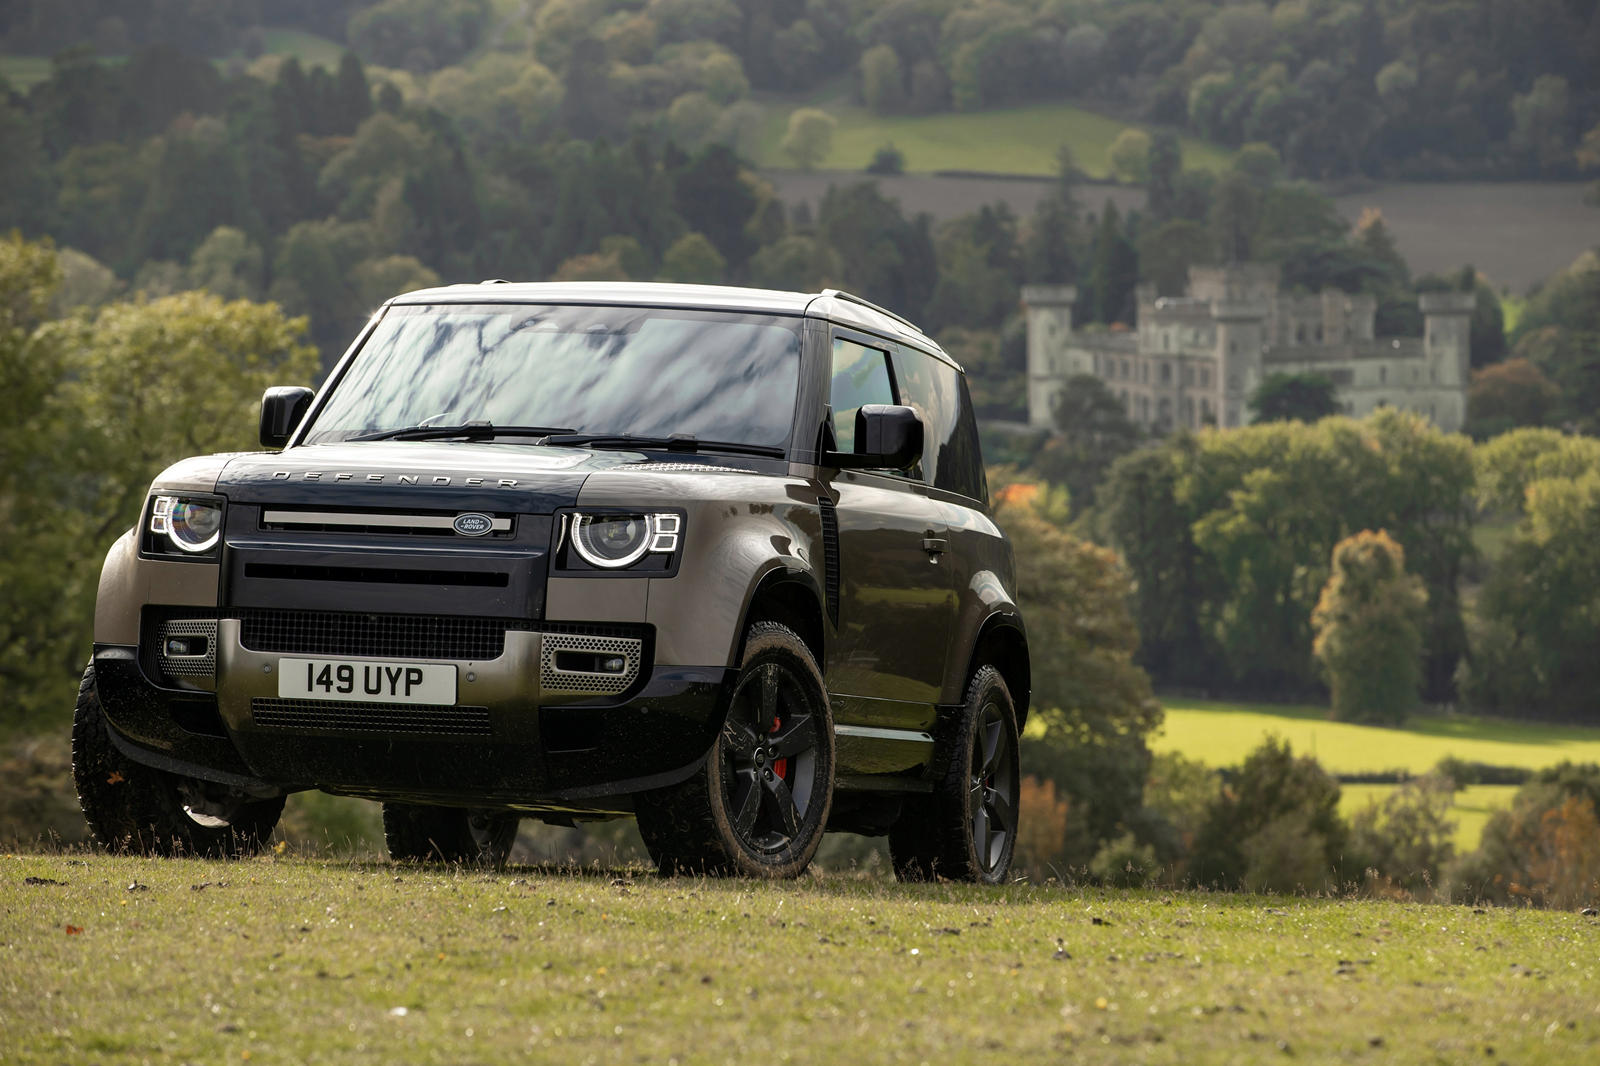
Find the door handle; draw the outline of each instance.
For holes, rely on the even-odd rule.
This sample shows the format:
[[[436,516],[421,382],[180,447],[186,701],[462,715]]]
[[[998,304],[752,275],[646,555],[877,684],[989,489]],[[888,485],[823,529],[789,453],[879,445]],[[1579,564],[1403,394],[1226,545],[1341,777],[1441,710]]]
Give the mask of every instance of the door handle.
[[[923,538],[923,549],[929,553],[936,555],[944,552],[948,550],[948,541],[944,538],[935,537],[930,535]]]

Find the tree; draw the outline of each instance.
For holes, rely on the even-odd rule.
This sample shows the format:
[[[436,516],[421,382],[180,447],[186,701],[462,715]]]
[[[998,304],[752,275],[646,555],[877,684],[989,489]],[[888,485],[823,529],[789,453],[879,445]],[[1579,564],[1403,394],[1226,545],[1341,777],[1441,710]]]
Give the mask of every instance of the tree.
[[[662,275],[665,280],[686,283],[714,284],[722,280],[727,263],[713,244],[702,234],[691,232],[678,239],[664,254],[662,262]]]
[[[1052,402],[1052,417],[1057,432],[1035,459],[1035,467],[1053,483],[1067,486],[1072,502],[1082,511],[1094,506],[1097,488],[1114,462],[1137,446],[1141,437],[1138,428],[1129,418],[1124,405],[1104,382],[1094,375],[1074,375],[1065,381]]]
[[[1331,688],[1333,713],[1337,719],[1399,725],[1416,705],[1421,676],[1422,624],[1427,596],[1420,579],[1405,572],[1404,549],[1385,532],[1361,531],[1335,545],[1331,574],[1311,619],[1316,635],[1313,651]]]
[[[1524,357],[1493,364],[1473,371],[1468,396],[1468,430],[1475,437],[1482,439],[1520,426],[1541,426],[1549,423],[1560,401],[1560,390],[1533,364]]]
[[[906,109],[906,97],[904,77],[899,58],[894,49],[885,43],[871,47],[862,53],[859,69],[862,100],[871,111],[880,114],[892,114]]]
[[[1112,201],[1108,199],[1095,232],[1091,253],[1091,268],[1085,292],[1079,298],[1093,320],[1107,324],[1133,322],[1133,298],[1138,279],[1137,253],[1124,231],[1120,214]]]
[[[1142,231],[1138,240],[1137,253],[1142,278],[1155,284],[1159,295],[1180,296],[1186,292],[1191,267],[1214,262],[1215,246],[1211,231],[1201,223],[1187,219],[1177,218]]]
[[[224,226],[213,230],[194,252],[189,264],[186,280],[191,287],[207,290],[225,299],[254,299],[261,295],[264,283],[264,259],[262,249],[240,229]]]
[[[1108,152],[1108,158],[1115,176],[1120,180],[1129,184],[1141,184],[1149,180],[1152,140],[1149,134],[1139,129],[1131,127],[1123,130],[1113,142]]]
[[[1211,220],[1221,257],[1224,262],[1242,262],[1252,258],[1253,244],[1261,216],[1263,201],[1262,193],[1250,176],[1238,171],[1233,171],[1223,177],[1217,186],[1211,210]]]
[[[1159,221],[1169,220],[1177,214],[1177,183],[1183,171],[1181,145],[1177,135],[1166,129],[1154,134],[1148,153],[1147,207],[1152,216]]]
[[[1115,554],[1066,534],[1047,514],[1047,494],[1036,485],[1001,486],[995,493],[996,519],[1012,540],[1018,560],[1018,599],[1028,619],[1033,665],[1032,710],[1024,760],[1032,773],[1052,781],[1067,796],[1087,840],[1080,854],[1068,854],[1069,861],[1087,863],[1103,841],[1111,839],[1138,811],[1150,761],[1147,739],[1160,725],[1163,713],[1151,694],[1148,678],[1132,659],[1139,639],[1128,611],[1129,577]],[[1033,722],[1043,725],[1036,737]]]
[[[1585,252],[1570,266],[1547,281],[1528,301],[1512,335],[1512,354],[1529,359],[1560,388],[1563,400],[1561,416],[1588,433],[1600,429],[1600,252]]]
[[[1257,422],[1288,421],[1312,422],[1340,412],[1336,387],[1330,377],[1316,373],[1287,374],[1275,373],[1268,375],[1246,401]]]
[[[791,113],[784,136],[780,144],[780,151],[800,169],[811,170],[826,157],[831,149],[836,120],[824,111],[813,108],[800,108]]]

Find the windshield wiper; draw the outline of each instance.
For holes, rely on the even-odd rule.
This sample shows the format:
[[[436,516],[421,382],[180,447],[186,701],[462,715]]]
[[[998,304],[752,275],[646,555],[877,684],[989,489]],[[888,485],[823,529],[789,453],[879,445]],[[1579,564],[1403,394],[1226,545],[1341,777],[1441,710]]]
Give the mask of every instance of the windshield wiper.
[[[602,434],[569,433],[547,437],[541,444],[556,446],[581,446],[599,448],[645,448],[687,452],[712,451],[780,458],[784,457],[785,451],[780,447],[733,442],[700,440],[688,434],[675,434],[668,436],[656,436],[629,434]]]
[[[422,425],[359,435],[346,440],[357,442],[398,439],[405,440],[447,439],[460,438],[480,440],[503,436],[545,437],[575,432],[569,427],[505,426],[495,426],[486,421],[474,421],[459,425],[449,426]]]

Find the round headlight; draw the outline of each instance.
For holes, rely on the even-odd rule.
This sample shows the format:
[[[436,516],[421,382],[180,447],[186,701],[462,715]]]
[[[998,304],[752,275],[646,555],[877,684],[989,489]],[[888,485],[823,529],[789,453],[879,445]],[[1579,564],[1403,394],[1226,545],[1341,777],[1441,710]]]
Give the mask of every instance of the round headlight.
[[[208,502],[181,499],[173,500],[168,516],[168,535],[173,544],[185,551],[196,553],[208,551],[217,544],[222,526],[222,511],[220,507]]]
[[[648,516],[642,514],[628,515],[597,515],[575,514],[573,518],[574,532],[573,540],[580,556],[592,565],[608,568],[617,568],[629,565],[644,555],[649,548],[651,530]]]

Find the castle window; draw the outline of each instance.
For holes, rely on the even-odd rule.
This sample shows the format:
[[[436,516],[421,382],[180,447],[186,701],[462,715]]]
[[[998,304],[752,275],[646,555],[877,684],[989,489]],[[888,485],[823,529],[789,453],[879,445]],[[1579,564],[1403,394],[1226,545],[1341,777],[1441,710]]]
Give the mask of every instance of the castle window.
[[[1319,324],[1315,329],[1315,339],[1318,343],[1322,342],[1324,338],[1323,327]]]
[[[1120,369],[1121,377],[1125,380],[1130,380],[1132,375],[1129,361],[1125,359],[1120,361]]]
[[[1387,384],[1387,366],[1380,366],[1379,371],[1379,378],[1380,384]]]
[[[1302,344],[1306,341],[1306,332],[1303,324],[1296,327],[1296,342]]]
[[[1164,385],[1170,385],[1172,381],[1172,369],[1170,363],[1164,361],[1160,363],[1160,383]]]
[[[1200,370],[1200,386],[1208,389],[1211,385],[1211,373],[1209,367],[1202,366]]]
[[[1238,345],[1236,340],[1230,339],[1228,346],[1229,355],[1234,355],[1238,354]]]
[[[1140,372],[1139,376],[1142,384],[1148,384],[1149,380],[1149,366],[1148,362],[1142,362],[1139,368]]]

